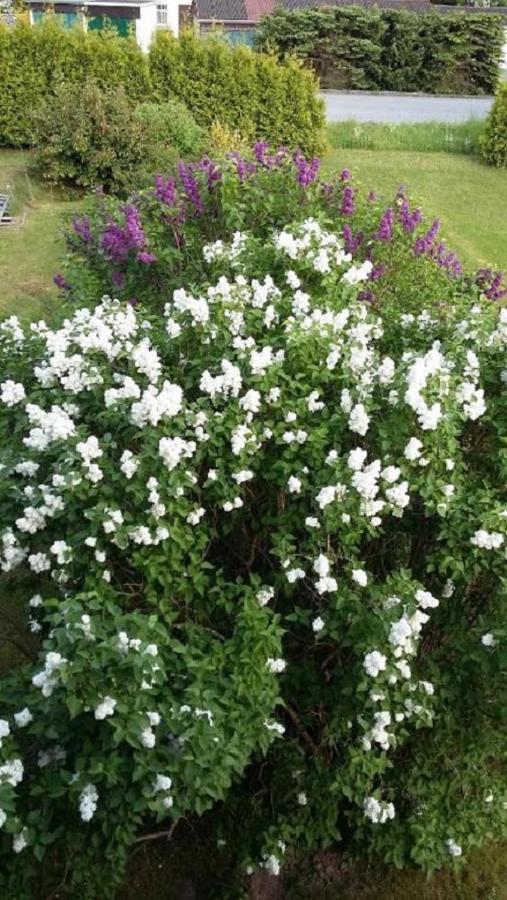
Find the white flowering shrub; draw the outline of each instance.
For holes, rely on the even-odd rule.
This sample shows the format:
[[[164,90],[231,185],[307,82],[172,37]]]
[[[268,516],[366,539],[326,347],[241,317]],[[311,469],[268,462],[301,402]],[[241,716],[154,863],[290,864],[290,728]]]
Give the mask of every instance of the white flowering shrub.
[[[507,788],[501,759],[506,624],[506,371],[507,311],[486,303],[402,315],[375,310],[357,298],[372,264],[353,260],[339,237],[311,219],[260,242],[247,234],[203,248],[212,283],[176,290],[160,315],[104,298],[94,309],[82,308],[52,330],[42,321],[23,331],[14,317],[0,325],[2,447],[0,544],[3,579],[25,590],[27,625],[41,636],[40,660],[12,672],[2,687],[0,734],[0,885],[22,899],[46,854],[65,858],[75,896],[105,897],[113,890],[130,846],[141,832],[167,827],[224,799],[218,821],[245,866],[263,865],[276,875],[289,849],[315,848],[342,837],[350,845],[401,864],[411,860],[431,869],[506,828]]]

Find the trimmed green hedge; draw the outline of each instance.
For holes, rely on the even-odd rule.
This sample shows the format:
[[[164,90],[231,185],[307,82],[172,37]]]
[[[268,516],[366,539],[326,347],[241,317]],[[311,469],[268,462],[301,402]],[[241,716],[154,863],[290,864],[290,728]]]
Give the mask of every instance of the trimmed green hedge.
[[[481,144],[481,153],[486,162],[500,168],[507,168],[507,84],[502,84],[499,89],[492,109],[488,118],[484,135]]]
[[[134,38],[119,38],[107,31],[91,31],[87,33],[80,29],[64,29],[52,16],[48,16],[34,28],[25,22],[20,22],[13,27],[0,24],[0,81],[1,91],[0,114],[0,144],[14,146],[30,145],[33,138],[33,114],[62,83],[74,83],[77,89],[88,79],[106,87],[123,86],[128,97],[134,101],[141,101],[150,94],[150,81],[147,61],[137,46]]]
[[[278,11],[262,20],[256,39],[257,48],[274,50],[281,60],[290,54],[311,65],[325,87],[377,90],[418,91],[433,93],[493,93],[498,82],[503,34],[503,17],[487,14],[456,14],[444,15],[433,12],[421,14],[402,10],[387,10],[350,7],[346,8],[303,10],[290,12]]]
[[[66,30],[48,15],[39,26],[33,27],[21,22],[12,28],[0,25],[0,145],[19,146],[32,144],[34,136],[33,115],[62,83],[75,85],[77,90],[87,80],[109,87],[122,86],[132,102],[178,99],[184,102],[202,128],[218,122],[239,131],[246,140],[265,139],[276,145],[299,148],[307,155],[322,150],[324,118],[323,105],[316,94],[317,84],[313,74],[293,60],[282,66],[273,56],[258,54],[244,47],[233,48],[218,38],[200,39],[189,33],[177,40],[168,34],[159,34],[149,55],[143,55],[133,38],[120,38],[109,32],[85,32],[79,29]]]
[[[266,139],[276,146],[298,147],[310,154],[322,150],[322,131],[324,124],[323,104],[316,96],[317,85],[313,74],[304,68],[296,60],[288,60],[282,67],[273,56],[254,53],[246,46],[231,47],[223,40],[213,36],[203,39],[185,31],[178,40],[166,31],[157,34],[149,55],[153,89],[156,98],[161,101],[175,95],[185,103],[200,125],[208,128],[216,121],[240,132],[247,141]]]

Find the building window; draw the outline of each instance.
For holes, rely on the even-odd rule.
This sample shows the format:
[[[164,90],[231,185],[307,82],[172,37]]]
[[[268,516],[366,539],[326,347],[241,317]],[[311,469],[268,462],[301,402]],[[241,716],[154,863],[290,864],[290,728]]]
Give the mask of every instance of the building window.
[[[157,4],[157,25],[162,26],[168,26],[168,14],[167,5],[163,4]]]

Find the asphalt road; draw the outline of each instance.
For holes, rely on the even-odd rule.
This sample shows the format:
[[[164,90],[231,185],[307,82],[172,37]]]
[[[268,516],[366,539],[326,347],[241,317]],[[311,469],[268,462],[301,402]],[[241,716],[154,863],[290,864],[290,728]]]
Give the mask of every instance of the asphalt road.
[[[334,122],[353,119],[362,122],[393,123],[409,123],[435,121],[452,122],[460,122],[475,118],[485,118],[492,104],[492,97],[450,97],[419,95],[327,91],[322,94],[325,100],[328,122]]]

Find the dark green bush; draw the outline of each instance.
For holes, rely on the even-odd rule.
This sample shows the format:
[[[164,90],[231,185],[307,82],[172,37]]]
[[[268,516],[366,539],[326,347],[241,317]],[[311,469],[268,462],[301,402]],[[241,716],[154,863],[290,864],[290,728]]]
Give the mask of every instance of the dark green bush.
[[[85,82],[78,92],[72,83],[61,84],[44,105],[40,106],[33,120],[33,136],[36,147],[36,165],[43,178],[55,183],[73,183],[86,188],[102,185],[108,190],[121,194],[133,184],[140,169],[146,161],[146,144],[142,124],[121,86],[106,90],[94,82]]]
[[[312,66],[324,87],[336,87],[376,90],[423,91],[434,93],[492,93],[497,85],[503,36],[503,19],[499,16],[484,14],[464,15],[444,15],[433,12],[423,14],[400,10],[350,8],[278,11],[262,20],[257,37],[257,48],[273,50],[281,60],[290,54]]]
[[[482,155],[486,162],[492,165],[502,168],[507,168],[507,84],[503,84],[499,89],[492,109],[487,122],[484,136],[481,143],[481,147]]]
[[[43,178],[55,183],[73,183],[86,188],[102,186],[108,191],[121,195],[152,180],[155,173],[171,170],[180,158],[193,159],[204,150],[206,135],[181,102],[173,100],[163,104],[147,103],[133,106],[122,87],[106,89],[91,81],[84,83],[79,92],[73,84],[62,84],[34,114],[32,125],[36,165]]]

